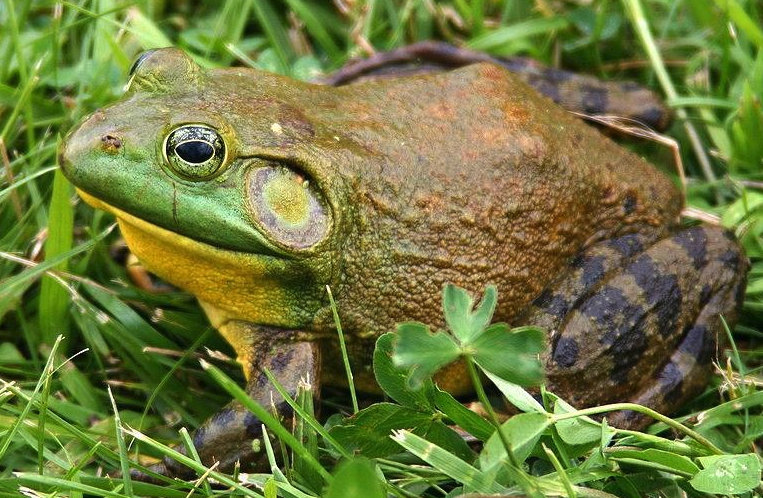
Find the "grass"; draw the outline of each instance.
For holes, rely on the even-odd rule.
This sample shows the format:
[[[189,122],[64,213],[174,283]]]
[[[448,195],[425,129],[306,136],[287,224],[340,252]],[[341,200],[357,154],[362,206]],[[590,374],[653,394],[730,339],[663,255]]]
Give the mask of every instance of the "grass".
[[[336,2],[249,0],[215,2],[84,0],[70,2],[4,0],[0,2],[0,401],[0,496],[61,496],[210,496],[222,492],[205,480],[158,487],[106,475],[132,464],[136,451],[160,456],[170,451],[163,443],[180,443],[179,426],[193,428],[229,400],[217,381],[231,388],[242,381],[228,346],[209,327],[192,297],[178,291],[152,295],[133,286],[119,258],[118,235],[111,218],[76,201],[72,188],[55,167],[57,142],[72,125],[93,110],[120,97],[132,59],[142,50],[171,44],[183,47],[205,66],[250,65],[307,80],[370,48],[387,49],[432,37],[501,55],[521,55],[609,79],[633,79],[660,91],[676,111],[677,120],[667,134],[676,141],[688,176],[687,205],[735,230],[753,263],[741,321],[734,331],[734,345],[719,355],[719,371],[711,386],[674,420],[656,424],[647,434],[609,430],[558,404],[550,412],[512,385],[491,377],[503,394],[526,413],[509,420],[513,455],[507,455],[491,426],[435,390],[432,405],[412,394],[390,396],[395,400],[364,414],[370,420],[382,413],[430,424],[419,431],[388,431],[369,441],[369,459],[351,459],[334,471],[345,449],[314,433],[326,422],[331,427],[354,410],[346,393],[333,394],[324,401],[320,422],[313,417],[309,395],[297,400],[306,415],[296,432],[303,448],[287,466],[267,447],[275,468],[271,475],[227,476],[188,460],[199,472],[231,488],[230,496],[348,496],[359,482],[365,495],[454,496],[461,487],[482,492],[506,492],[513,484],[529,492],[586,496],[700,496],[700,490],[761,495],[760,479],[742,471],[760,464],[757,441],[763,433],[763,393],[758,389],[763,315],[762,217],[763,97],[763,4],[741,0],[608,0],[554,2],[391,0]],[[436,417],[455,420],[496,452],[476,456],[447,435]],[[673,172],[671,150],[653,143],[627,144]],[[688,483],[698,475],[733,475],[721,491]]]

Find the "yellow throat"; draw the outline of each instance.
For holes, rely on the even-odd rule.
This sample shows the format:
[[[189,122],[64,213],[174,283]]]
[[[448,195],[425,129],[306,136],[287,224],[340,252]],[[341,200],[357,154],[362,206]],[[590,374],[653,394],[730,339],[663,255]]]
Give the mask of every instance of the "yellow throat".
[[[178,234],[147,222],[100,200],[78,189],[79,196],[92,206],[116,215],[122,233],[130,249],[147,269],[176,286],[193,294],[201,301],[214,326],[219,328],[225,321],[232,319],[276,326],[288,327],[292,325],[289,315],[288,292],[272,274],[273,269],[286,263],[272,257],[220,249]]]

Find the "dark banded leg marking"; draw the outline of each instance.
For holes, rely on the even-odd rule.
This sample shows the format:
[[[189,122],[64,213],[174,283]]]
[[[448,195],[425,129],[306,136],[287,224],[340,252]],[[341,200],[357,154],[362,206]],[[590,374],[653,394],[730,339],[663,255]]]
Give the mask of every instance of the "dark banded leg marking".
[[[733,324],[743,297],[745,277],[748,265],[737,243],[721,229],[707,225],[684,229],[654,243],[639,235],[628,235],[593,246],[572,261],[569,271],[535,300],[517,323],[541,325],[551,332],[550,350],[546,355],[547,387],[579,407],[615,402],[634,401],[665,412],[673,411],[706,385],[720,329],[719,313]],[[649,421],[623,413],[611,419],[619,425],[638,427]]]

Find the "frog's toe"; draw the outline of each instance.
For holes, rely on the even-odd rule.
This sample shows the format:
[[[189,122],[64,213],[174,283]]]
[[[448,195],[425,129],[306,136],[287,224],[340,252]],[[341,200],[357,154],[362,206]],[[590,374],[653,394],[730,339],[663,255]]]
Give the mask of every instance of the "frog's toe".
[[[590,247],[576,259],[564,279],[549,287],[534,304],[523,319],[523,323],[535,323],[546,327],[551,333],[551,348],[545,358],[548,377],[547,386],[577,406],[632,401],[663,411],[672,411],[692,397],[706,384],[719,338],[724,337],[720,314],[731,324],[735,321],[742,298],[748,264],[735,240],[718,227],[698,226],[681,230],[651,244],[643,235],[629,235]],[[629,427],[640,427],[649,421],[626,414],[615,415],[614,423]]]
[[[158,485],[163,484],[162,480],[155,476],[154,473],[160,476],[173,477],[180,477],[182,476],[177,476],[167,469],[166,465],[162,462],[147,467],[148,472],[144,472],[137,469],[130,469],[130,476],[132,480]]]

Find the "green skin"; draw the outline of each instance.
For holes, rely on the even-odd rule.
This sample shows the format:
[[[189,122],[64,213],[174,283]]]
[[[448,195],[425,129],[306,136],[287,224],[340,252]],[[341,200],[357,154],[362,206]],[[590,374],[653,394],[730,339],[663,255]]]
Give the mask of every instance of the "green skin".
[[[131,249],[151,271],[198,296],[213,323],[236,348],[248,377],[247,391],[254,399],[269,404],[272,390],[261,369],[268,367],[293,394],[301,377],[341,384],[341,368],[325,286],[334,290],[359,387],[373,389],[370,354],[376,337],[408,319],[442,327],[439,292],[448,281],[478,293],[490,282],[498,287],[500,301],[494,319],[515,325],[540,324],[550,332],[550,347],[545,356],[548,388],[579,406],[632,400],[666,412],[675,409],[705,386],[721,328],[718,313],[733,323],[743,296],[747,262],[733,236],[714,226],[679,227],[682,196],[667,177],[540,95],[503,68],[485,62],[452,71],[397,78],[372,79],[341,87],[307,84],[264,72],[238,68],[203,71],[178,49],[162,49],[147,54],[137,66],[124,99],[95,113],[69,134],[61,148],[61,167],[90,203],[116,213]],[[250,439],[260,435],[259,421],[232,403],[197,431],[195,441],[204,462],[252,460]],[[165,141],[174,128],[189,123],[203,124],[218,132],[228,150],[224,162],[210,177],[189,179],[164,156]],[[437,381],[456,392],[466,392],[470,383],[458,365],[443,372]],[[623,411],[611,420],[622,427],[642,427],[647,420]],[[169,460],[154,469],[167,474],[187,473]],[[288,407],[275,395],[277,408],[288,414]]]

